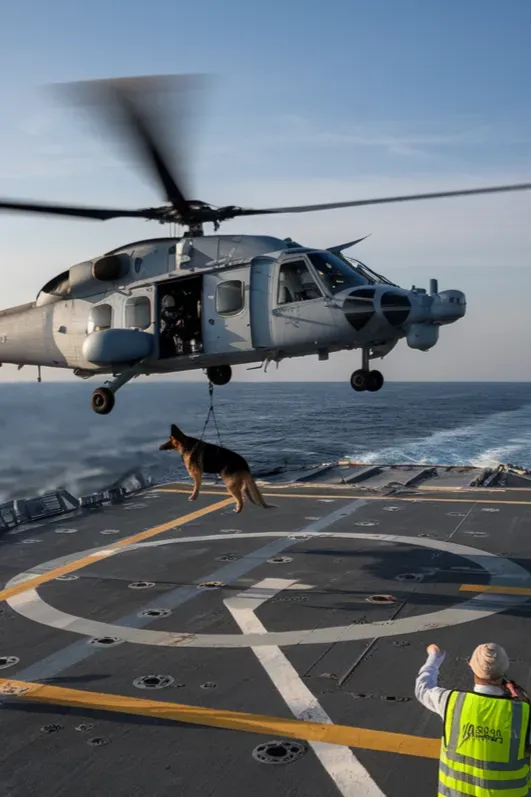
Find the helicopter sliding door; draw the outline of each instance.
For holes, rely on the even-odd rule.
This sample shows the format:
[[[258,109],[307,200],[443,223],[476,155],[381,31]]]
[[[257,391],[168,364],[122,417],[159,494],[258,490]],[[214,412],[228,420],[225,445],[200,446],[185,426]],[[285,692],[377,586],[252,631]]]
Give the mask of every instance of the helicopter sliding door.
[[[279,349],[297,349],[301,351],[313,351],[321,346],[324,350],[338,341],[338,329],[341,329],[344,319],[342,311],[333,305],[324,292],[316,274],[305,256],[295,254],[274,265],[269,294],[271,302],[271,330],[272,344]]]
[[[203,276],[202,329],[204,349],[205,353],[217,355],[245,352],[252,349],[249,306],[249,290],[248,279],[250,268],[246,266],[221,272],[208,273]]]
[[[250,303],[252,340],[253,348],[258,349],[269,349],[274,347],[271,326],[271,313],[273,289],[273,283],[278,262],[273,258],[264,256],[253,257],[251,268]]]

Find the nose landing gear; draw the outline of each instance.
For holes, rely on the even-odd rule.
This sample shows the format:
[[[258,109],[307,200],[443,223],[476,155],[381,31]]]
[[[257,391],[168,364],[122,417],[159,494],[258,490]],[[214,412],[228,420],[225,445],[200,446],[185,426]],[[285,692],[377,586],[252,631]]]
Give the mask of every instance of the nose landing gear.
[[[351,377],[350,382],[353,389],[358,392],[368,391],[371,392],[376,392],[380,390],[384,383],[384,378],[380,371],[374,370],[369,370],[369,350],[363,348],[362,355],[362,368],[354,371]]]

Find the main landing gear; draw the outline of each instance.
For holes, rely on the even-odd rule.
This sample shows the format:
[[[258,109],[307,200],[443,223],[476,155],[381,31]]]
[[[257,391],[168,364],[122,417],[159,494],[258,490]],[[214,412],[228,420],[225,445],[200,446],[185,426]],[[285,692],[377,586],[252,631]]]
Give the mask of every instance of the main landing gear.
[[[94,412],[101,415],[109,414],[113,409],[115,402],[115,394],[119,388],[124,385],[134,377],[137,376],[137,371],[126,372],[117,376],[112,380],[106,382],[105,385],[94,390],[91,399],[91,406]]]
[[[354,371],[351,377],[350,382],[353,389],[358,392],[366,391],[375,392],[379,391],[382,387],[384,383],[384,376],[377,370],[369,370],[369,354],[368,350],[363,350],[362,355],[362,368]]]

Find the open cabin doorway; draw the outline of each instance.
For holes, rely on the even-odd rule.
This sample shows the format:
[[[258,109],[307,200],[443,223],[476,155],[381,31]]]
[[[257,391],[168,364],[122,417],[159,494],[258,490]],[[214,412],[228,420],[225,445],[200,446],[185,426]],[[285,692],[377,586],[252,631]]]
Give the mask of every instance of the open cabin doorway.
[[[164,359],[201,353],[203,348],[201,321],[202,301],[202,275],[170,280],[158,284],[157,293],[157,310],[159,341],[159,359]]]

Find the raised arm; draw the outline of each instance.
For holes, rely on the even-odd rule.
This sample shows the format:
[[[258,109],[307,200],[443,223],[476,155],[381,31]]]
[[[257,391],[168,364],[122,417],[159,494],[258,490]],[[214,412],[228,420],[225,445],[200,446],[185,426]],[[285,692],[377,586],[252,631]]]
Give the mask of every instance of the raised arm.
[[[439,670],[446,654],[435,644],[431,644],[427,648],[428,655],[426,661],[419,671],[415,684],[415,696],[423,706],[444,718],[446,704],[450,690],[445,689],[437,685]]]

